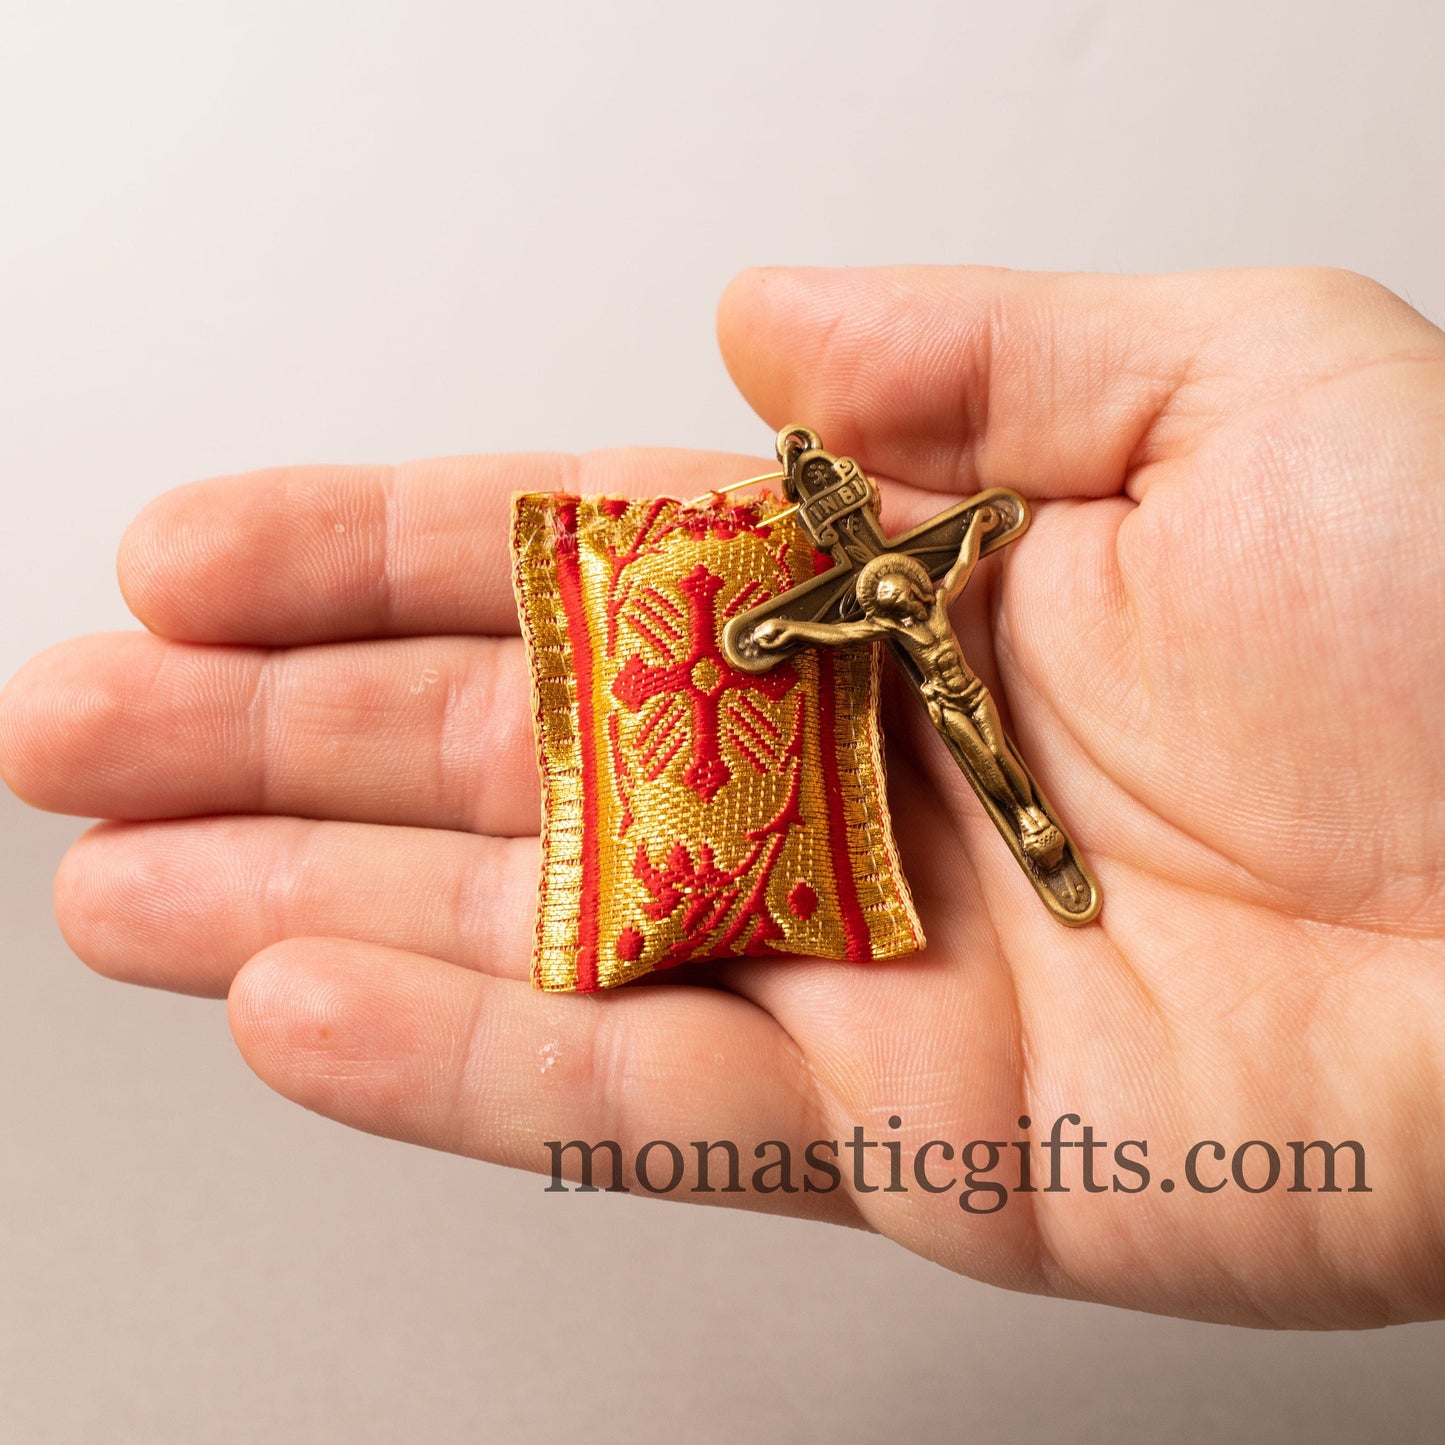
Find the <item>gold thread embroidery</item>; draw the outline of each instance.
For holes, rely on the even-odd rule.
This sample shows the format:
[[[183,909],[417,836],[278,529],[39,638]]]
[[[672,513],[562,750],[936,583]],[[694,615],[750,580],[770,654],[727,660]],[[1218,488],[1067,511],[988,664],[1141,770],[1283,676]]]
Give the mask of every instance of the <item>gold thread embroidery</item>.
[[[513,499],[514,584],[530,663],[543,805],[543,855],[532,979],[544,990],[607,987],[690,958],[745,953],[888,959],[921,947],[921,936],[886,815],[878,720],[878,663],[870,650],[824,660],[810,652],[762,682],[729,669],[715,646],[722,620],[814,574],[815,556],[801,530],[772,503],[717,504],[701,510],[672,501],[523,495]],[[591,679],[590,694],[579,697],[579,666]]]

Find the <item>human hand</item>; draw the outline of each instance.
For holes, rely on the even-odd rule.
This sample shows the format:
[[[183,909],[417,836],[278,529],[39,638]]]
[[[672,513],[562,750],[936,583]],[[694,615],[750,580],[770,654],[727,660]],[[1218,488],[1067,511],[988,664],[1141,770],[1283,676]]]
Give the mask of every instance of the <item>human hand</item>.
[[[788,645],[792,638],[792,629],[784,622],[778,619],[765,619],[756,625],[746,636],[746,644],[769,651],[776,650]]]
[[[1445,767],[1437,718],[1445,701],[1445,337],[1386,291],[1339,273],[1231,273],[1133,279],[930,270],[747,273],[723,300],[723,350],[742,389],[772,427],[799,417],[878,477],[895,531],[986,485],[1014,486],[1034,503],[1031,532],[975,578],[958,609],[965,652],[1006,706],[1021,750],[1099,877],[1106,903],[1097,925],[1064,931],[1041,907],[917,705],[902,689],[887,719],[889,775],[901,849],[931,944],[915,959],[866,966],[793,959],[730,961],[603,997],[541,995],[526,984],[536,882],[538,805],[526,671],[507,579],[505,513],[513,489],[701,493],[751,469],[739,459],[642,452],[286,471],[182,487],[146,509],[121,546],[121,585],[150,632],[64,643],[24,668],[0,699],[0,762],[13,789],[39,806],[109,819],[76,843],[56,881],[61,927],[86,962],[117,978],[228,998],[236,1041],[261,1078],[300,1103],[364,1129],[530,1169],[548,1167],[542,1140],[617,1139],[628,1162],[647,1140],[783,1140],[901,1138],[907,1159],[926,1140],[1034,1140],[1035,1183],[1048,1174],[1039,1136],[1070,1111],[1110,1144],[1147,1138],[1154,1185],[1142,1193],[1086,1193],[1067,1157],[1063,1192],[1016,1194],[990,1216],[961,1210],[958,1191],[714,1194],[710,1199],[864,1224],[949,1267],[1004,1285],[1188,1316],[1258,1324],[1358,1325],[1439,1315],[1445,1307],[1441,1076],[1445,1078],[1445,854],[1438,845]],[[1372,1193],[1161,1191],[1195,1140],[1288,1142],[1362,1140]]]

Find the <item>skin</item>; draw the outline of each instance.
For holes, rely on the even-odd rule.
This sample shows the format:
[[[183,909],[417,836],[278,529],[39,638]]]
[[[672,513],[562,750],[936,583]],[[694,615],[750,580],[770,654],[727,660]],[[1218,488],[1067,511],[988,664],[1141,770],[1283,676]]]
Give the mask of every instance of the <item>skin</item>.
[[[113,978],[227,998],[235,1041],[259,1076],[291,1099],[357,1127],[522,1168],[546,1169],[545,1139],[618,1139],[628,1161],[648,1139],[736,1141],[901,1138],[906,1162],[923,1142],[1033,1139],[1038,1183],[1053,1120],[1072,1111],[1108,1144],[1093,1172],[1108,1185],[1114,1144],[1147,1138],[1155,1186],[1139,1194],[1084,1191],[1081,1149],[1063,1150],[1064,1191],[1014,1195],[991,1216],[962,1210],[959,1191],[713,1194],[720,1201],[868,1226],[949,1267],[1001,1285],[1204,1319],[1277,1326],[1359,1326],[1439,1316],[1445,1308],[1445,848],[1445,624],[1445,336],[1378,285],[1338,272],[1231,272],[1145,279],[946,269],[748,272],[723,297],[719,334],[732,375],[770,428],[801,419],[883,481],[890,527],[902,528],[989,484],[1016,487],[1035,503],[1031,532],[978,574],[955,612],[965,649],[1103,885],[1099,922],[1063,930],[1040,907],[912,698],[886,715],[891,801],[929,947],[913,959],[869,966],[781,959],[710,966],[604,998],[540,995],[526,984],[537,860],[538,801],[523,656],[506,574],[506,496],[521,488],[693,495],[748,473],[746,459],[649,451],[279,471],[182,487],[149,506],[122,541],[120,583],[147,632],[76,639],[34,659],[0,697],[0,764],[12,789],[39,807],[108,819],[75,844],[56,880],[58,918],[77,954]],[[1371,1192],[1194,1192],[1181,1172],[1192,1142],[1361,1140]],[[1204,1154],[1202,1180],[1228,1179],[1228,1165]]]

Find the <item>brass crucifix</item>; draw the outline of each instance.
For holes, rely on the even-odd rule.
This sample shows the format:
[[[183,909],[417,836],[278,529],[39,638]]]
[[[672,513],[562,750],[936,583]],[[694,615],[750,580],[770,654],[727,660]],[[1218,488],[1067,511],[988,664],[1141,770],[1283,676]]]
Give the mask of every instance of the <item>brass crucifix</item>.
[[[932,721],[1044,903],[1061,922],[1078,926],[1095,918],[1101,902],[1097,884],[1003,728],[992,696],[967,665],[948,618],[948,605],[962,592],[979,558],[1019,538],[1030,523],[1027,500],[1009,488],[988,488],[895,539],[882,534],[877,515],[878,489],[852,459],[824,452],[817,434],[802,426],[786,426],[777,437],[786,495],[797,505],[800,523],[816,547],[833,555],[835,567],[732,619],[723,631],[722,648],[732,666],[748,673],[761,673],[803,646],[839,646],[884,641],[928,711]]]

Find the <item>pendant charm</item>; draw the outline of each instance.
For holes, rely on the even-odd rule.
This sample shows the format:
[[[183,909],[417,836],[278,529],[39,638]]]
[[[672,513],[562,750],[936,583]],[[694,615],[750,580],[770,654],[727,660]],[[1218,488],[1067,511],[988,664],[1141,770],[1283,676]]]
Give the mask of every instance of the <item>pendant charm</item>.
[[[824,452],[816,434],[798,425],[779,432],[778,451],[786,496],[797,506],[798,523],[816,548],[833,556],[834,567],[729,619],[722,633],[722,651],[739,672],[763,676],[804,649],[830,649],[880,641],[887,645],[948,748],[1045,905],[1063,924],[1082,925],[1096,917],[1101,901],[1097,884],[1002,726],[993,698],[967,665],[948,618],[948,606],[964,588],[979,558],[1016,540],[1029,526],[1028,503],[1008,488],[992,488],[955,505],[907,533],[891,539],[879,528],[877,486],[852,459]]]
[[[720,648],[726,620],[812,579],[821,561],[789,508],[774,500],[738,502],[713,494],[693,501],[531,494],[513,498],[514,581],[531,670],[543,805],[541,877],[532,976],[538,988],[589,992],[694,960],[799,955],[863,962],[912,954],[923,942],[892,838],[884,791],[878,709],[879,666],[873,650],[806,650],[787,662],[770,655],[766,669],[733,667]]]

